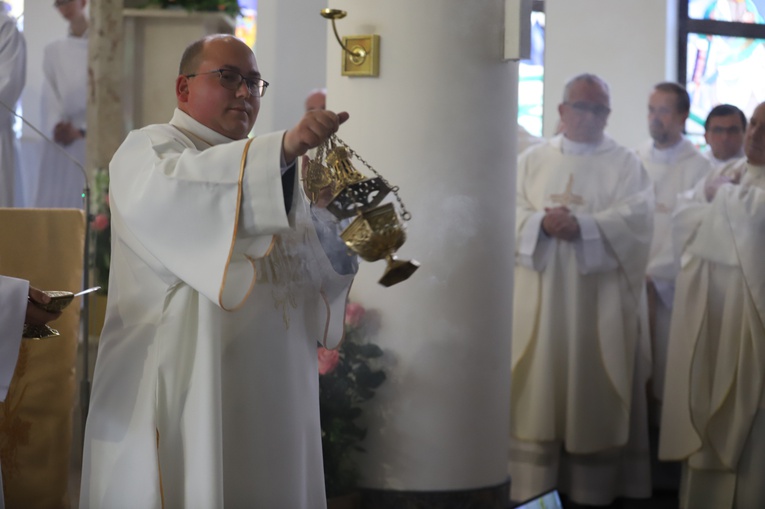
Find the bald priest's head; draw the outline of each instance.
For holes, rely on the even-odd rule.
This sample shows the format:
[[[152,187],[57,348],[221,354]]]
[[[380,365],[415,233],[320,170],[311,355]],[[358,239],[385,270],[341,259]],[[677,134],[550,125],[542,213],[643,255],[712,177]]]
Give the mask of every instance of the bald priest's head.
[[[245,139],[254,125],[260,108],[260,101],[268,85],[261,77],[254,53],[245,43],[231,35],[216,34],[202,38],[188,46],[182,57],[178,76],[176,80],[177,107],[208,128],[234,140]]]

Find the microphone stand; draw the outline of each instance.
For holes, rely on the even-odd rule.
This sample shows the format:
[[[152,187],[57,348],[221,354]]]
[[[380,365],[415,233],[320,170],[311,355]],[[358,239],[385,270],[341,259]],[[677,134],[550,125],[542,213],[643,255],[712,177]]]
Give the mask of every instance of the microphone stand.
[[[82,194],[85,216],[85,231],[83,265],[83,289],[90,288],[89,270],[91,222],[93,218],[91,212],[91,191],[86,170],[83,164],[70,155],[66,150],[43,133],[12,108],[0,100],[0,105],[22,121],[26,125],[62,153],[79,168],[84,177],[84,186]],[[80,396],[82,427],[83,427],[81,441],[84,445],[84,431],[89,408],[90,392],[89,365],[89,300],[90,294],[83,295],[82,310],[80,317],[80,333],[83,340],[83,368],[80,385]]]

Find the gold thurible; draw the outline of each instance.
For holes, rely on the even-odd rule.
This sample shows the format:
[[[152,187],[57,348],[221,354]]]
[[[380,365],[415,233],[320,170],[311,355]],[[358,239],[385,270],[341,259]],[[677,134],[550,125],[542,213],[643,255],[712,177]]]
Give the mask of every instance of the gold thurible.
[[[411,218],[399,196],[397,187],[391,187],[382,176],[338,138],[334,134],[330,140],[331,146],[327,152],[326,165],[321,160],[327,143],[318,149],[316,158],[310,161],[306,177],[309,198],[313,201],[323,187],[333,186],[333,198],[327,206],[328,210],[340,220],[356,216],[349,226],[340,234],[347,247],[369,262],[385,259],[387,263],[386,269],[379,283],[387,287],[408,279],[419,268],[419,263],[415,261],[398,260],[393,254],[403,245],[406,238],[403,226],[393,203],[380,204],[389,193],[393,192],[402,210],[401,218],[407,221]],[[377,176],[373,178],[367,178],[354,167],[351,161],[353,155]],[[319,183],[325,184],[318,188]]]

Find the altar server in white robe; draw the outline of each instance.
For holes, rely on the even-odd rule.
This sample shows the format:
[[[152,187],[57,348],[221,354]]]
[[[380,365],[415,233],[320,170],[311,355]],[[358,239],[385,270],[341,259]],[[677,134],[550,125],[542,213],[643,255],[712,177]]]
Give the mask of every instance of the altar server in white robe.
[[[46,303],[50,302],[50,297],[39,290],[30,286],[28,281],[0,275],[0,402],[5,401],[18,358],[24,323],[26,322],[38,325],[45,324],[59,317],[61,313],[52,313],[45,311],[33,302]],[[0,509],[4,508],[2,478],[0,474]]]
[[[721,104],[714,107],[709,113],[705,122],[705,140],[710,148],[704,153],[715,167],[720,167],[744,156],[743,144],[747,123],[746,115],[736,106],[728,104]]]
[[[646,322],[644,279],[652,230],[653,188],[636,155],[603,134],[610,111],[608,85],[596,76],[587,74],[574,77],[565,87],[563,103],[559,105],[563,133],[521,155],[518,167],[516,232],[517,238],[512,359],[510,456],[511,500],[525,500],[557,486],[574,503],[606,506],[619,496],[650,497],[650,482],[645,391],[650,361],[646,335],[641,339],[641,317]]]
[[[5,11],[5,2],[0,1],[0,70],[0,101],[10,109],[14,109],[25,84],[26,70],[26,47],[24,38],[17,28],[15,19]],[[0,107],[0,207],[10,207],[21,204],[20,187],[21,180],[19,155],[16,137],[13,127],[15,117],[6,108]]]
[[[650,318],[653,360],[652,381],[652,396],[659,402],[663,395],[667,345],[674,293],[674,281],[678,271],[673,248],[671,226],[671,217],[676,205],[677,195],[692,188],[713,171],[712,165],[683,134],[685,123],[690,111],[690,99],[686,89],[676,83],[663,82],[656,85],[649,97],[648,120],[651,139],[638,148],[638,155],[654,185],[656,195],[654,221],[654,230],[646,276]],[[654,423],[659,426],[660,403],[656,408],[657,416]]]
[[[41,208],[83,208],[82,194],[85,182],[84,171],[60,151],[61,147],[76,161],[84,165],[86,150],[85,140],[86,132],[88,45],[87,31],[86,0],[57,0],[54,5],[69,23],[69,34],[65,38],[52,42],[45,47],[43,55],[43,69],[44,77],[41,102],[42,131],[60,146],[43,144],[32,200],[33,206]]]
[[[682,251],[682,268],[677,280],[674,315],[672,320],[659,454],[662,459],[684,461],[680,492],[680,507],[690,509],[747,509],[765,507],[765,484],[762,479],[765,466],[765,292],[765,271],[761,268],[765,248],[765,102],[755,109],[745,136],[745,152],[748,160],[738,181],[717,179],[707,185],[707,197],[700,189],[677,211],[675,234]]]
[[[246,139],[257,117],[265,87],[252,50],[233,36],[217,35],[195,42],[184,53],[176,82],[177,108],[169,124],[149,126],[130,133],[110,163],[110,202],[112,218],[112,260],[106,317],[100,342],[84,448],[80,508],[203,508],[244,507],[312,509],[325,507],[318,398],[317,341],[334,348],[342,338],[345,301],[357,265],[344,249],[336,272],[315,232],[308,203],[293,164],[299,156],[327,139],[349,115],[323,110],[308,111],[294,129]]]

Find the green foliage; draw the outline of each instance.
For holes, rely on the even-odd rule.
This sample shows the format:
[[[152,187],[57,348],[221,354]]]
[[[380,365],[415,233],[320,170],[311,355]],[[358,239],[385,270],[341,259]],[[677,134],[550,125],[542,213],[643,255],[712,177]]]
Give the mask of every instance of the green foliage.
[[[382,356],[383,352],[377,345],[370,343],[363,343],[364,329],[363,324],[351,325],[346,321],[345,332],[345,340],[339,349],[337,363],[333,368],[320,376],[320,398],[322,441],[326,492],[328,497],[345,495],[355,490],[359,479],[358,469],[354,459],[355,453],[364,451],[360,445],[368,431],[355,421],[363,414],[363,404],[373,397],[377,388],[385,381],[386,375],[382,370],[376,369],[370,361]]]
[[[162,8],[181,7],[189,11],[197,11],[224,12],[230,15],[235,16],[241,14],[240,8],[237,0],[147,0],[147,5],[154,5]]]
[[[108,289],[109,272],[111,252],[111,218],[108,198],[109,186],[109,175],[107,169],[99,169],[95,176],[94,193],[92,199],[93,206],[91,226],[93,247],[92,254],[92,265],[95,275],[95,283],[102,288],[98,292],[106,295]]]

